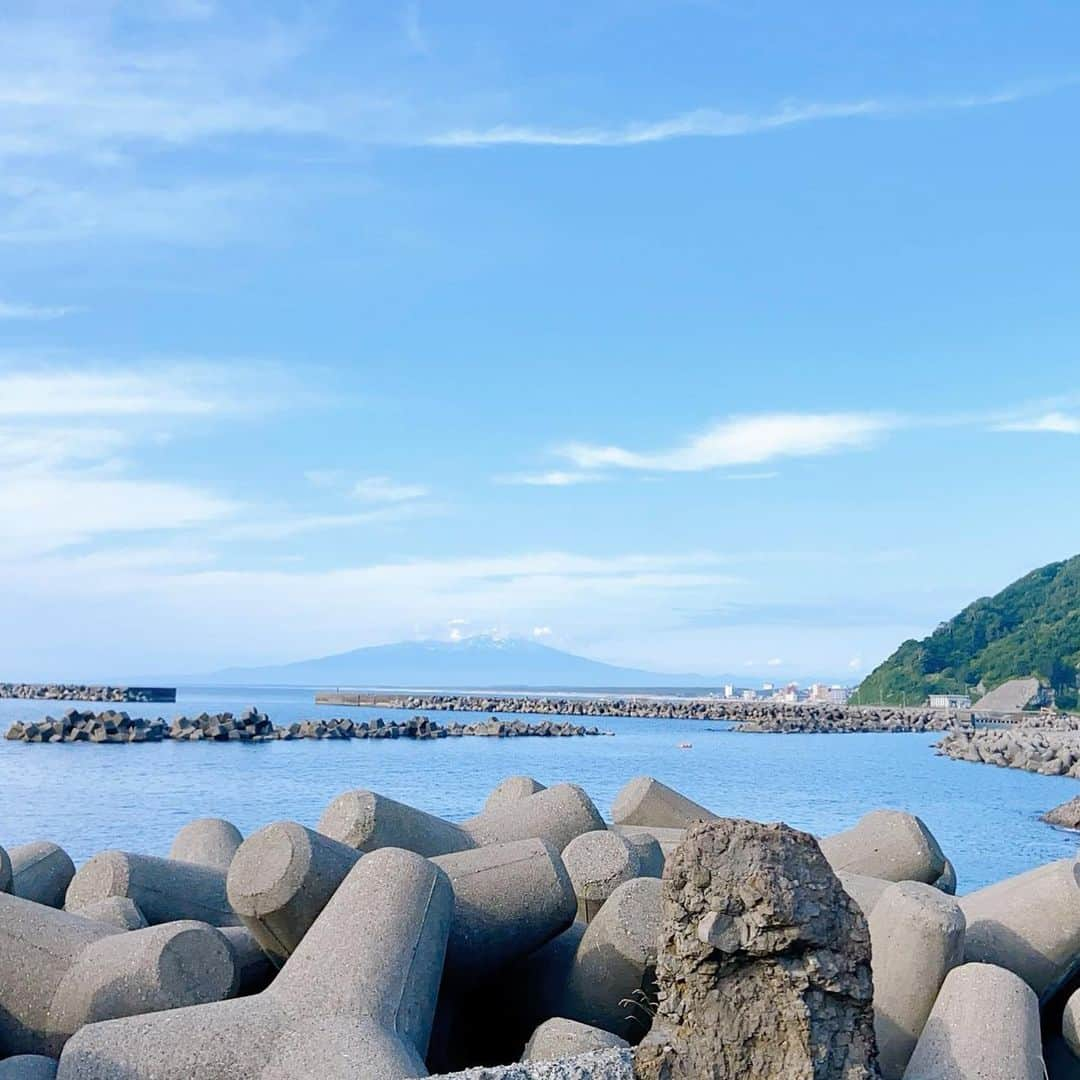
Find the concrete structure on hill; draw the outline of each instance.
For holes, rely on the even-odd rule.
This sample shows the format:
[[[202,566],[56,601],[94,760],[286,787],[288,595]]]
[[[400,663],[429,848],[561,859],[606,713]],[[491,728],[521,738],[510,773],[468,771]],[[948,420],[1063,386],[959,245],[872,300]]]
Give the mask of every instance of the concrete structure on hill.
[[[928,698],[928,706],[933,709],[967,709],[971,707],[971,699],[969,695],[953,694],[931,694]]]
[[[1026,678],[1009,680],[986,694],[975,703],[975,711],[982,713],[996,713],[1005,714],[1019,712],[1026,708],[1050,703],[1052,695],[1048,689],[1042,686],[1038,678]]]

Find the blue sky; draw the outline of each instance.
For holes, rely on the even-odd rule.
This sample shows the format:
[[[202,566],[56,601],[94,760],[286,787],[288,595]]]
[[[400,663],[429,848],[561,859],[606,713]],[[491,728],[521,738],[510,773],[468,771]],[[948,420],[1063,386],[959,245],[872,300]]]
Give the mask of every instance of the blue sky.
[[[0,654],[5,678],[101,677],[287,660],[402,638],[518,633],[605,660],[664,670],[857,679],[897,645],[1031,568],[1080,550],[1075,478],[1080,436],[1077,11],[1072,5],[783,3],[670,2],[293,4],[186,1],[16,3],[0,13],[0,344]]]

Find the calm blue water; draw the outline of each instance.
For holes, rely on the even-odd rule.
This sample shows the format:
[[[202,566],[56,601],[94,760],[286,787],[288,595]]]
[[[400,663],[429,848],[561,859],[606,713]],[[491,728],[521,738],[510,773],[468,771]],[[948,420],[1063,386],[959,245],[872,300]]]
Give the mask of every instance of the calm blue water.
[[[920,814],[955,864],[962,892],[1076,851],[1077,836],[1041,824],[1038,814],[1080,792],[1076,780],[950,761],[931,752],[936,735],[739,735],[716,723],[605,719],[598,726],[616,731],[616,738],[306,741],[260,744],[37,745],[0,741],[0,844],[13,845],[44,837],[62,844],[78,863],[104,848],[115,847],[165,855],[176,831],[194,816],[221,816],[234,822],[245,834],[273,820],[288,818],[313,826],[330,798],[353,787],[368,788],[455,820],[477,812],[490,788],[505,775],[526,773],[547,784],[566,780],[582,784],[605,815],[617,790],[629,777],[648,772],[721,814],[780,821],[820,834],[840,830],[874,807],[894,807]],[[128,706],[132,716],[231,711],[254,703],[280,724],[318,715],[402,716],[379,710],[314,707],[312,691],[275,688],[182,689],[177,705]],[[68,703],[0,701],[0,726],[62,712]],[[470,714],[430,714],[440,722]],[[693,742],[693,750],[678,750],[681,741]]]

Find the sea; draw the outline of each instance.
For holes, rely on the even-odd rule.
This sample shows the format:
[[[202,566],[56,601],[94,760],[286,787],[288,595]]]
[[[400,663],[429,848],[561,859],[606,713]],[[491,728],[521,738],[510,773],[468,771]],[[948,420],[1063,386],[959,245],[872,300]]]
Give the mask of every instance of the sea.
[[[614,737],[536,738],[450,738],[438,740],[304,740],[266,743],[34,744],[0,740],[0,846],[12,846],[43,838],[61,844],[78,864],[109,847],[166,856],[174,834],[192,818],[212,816],[230,819],[246,835],[271,821],[289,819],[314,827],[327,803],[342,791],[363,787],[455,821],[477,813],[491,788],[506,775],[527,774],[548,785],[566,780],[582,785],[606,817],[618,788],[635,775],[650,774],[721,815],[782,822],[821,835],[843,830],[873,808],[896,808],[920,815],[955,865],[961,894],[1077,851],[1078,835],[1041,823],[1039,814],[1080,793],[1078,781],[955,761],[934,754],[934,734],[740,734],[723,722],[588,718]],[[347,715],[357,720],[407,715],[393,710],[315,706],[314,688],[181,686],[176,705],[123,705],[131,715],[150,717],[240,710],[253,704],[281,726],[299,719]],[[0,733],[13,722],[58,715],[72,705],[99,710],[103,705],[0,699]],[[490,714],[430,713],[436,721],[484,719]]]

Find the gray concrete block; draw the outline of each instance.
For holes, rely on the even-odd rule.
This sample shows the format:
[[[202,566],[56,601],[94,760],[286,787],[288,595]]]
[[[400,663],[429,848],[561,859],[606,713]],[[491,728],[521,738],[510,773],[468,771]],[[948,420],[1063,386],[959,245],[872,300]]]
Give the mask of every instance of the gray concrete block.
[[[194,1077],[240,1080],[294,1080],[303,1076],[328,1080],[397,1080],[426,1075],[424,1063],[450,925],[454,897],[445,874],[430,862],[404,849],[381,849],[359,860],[268,989],[254,996],[150,1016],[86,1025],[69,1043],[60,1061],[59,1080],[189,1080]]]
[[[868,919],[871,942],[874,991],[874,1024],[878,1048],[878,1063],[883,1080],[900,1080],[947,974],[963,961],[965,918],[957,902],[930,885],[914,882],[891,884],[881,896]]]
[[[366,790],[354,790],[340,795],[329,804],[317,826],[317,831],[360,852],[369,852],[385,847],[398,847],[428,857],[466,850],[476,845],[472,837],[459,826],[414,808]]]
[[[484,804],[483,813],[499,812],[508,806],[540,791],[545,790],[545,786],[531,777],[523,775],[509,777],[500,782],[488,797]]]
[[[629,839],[607,830],[584,833],[572,840],[561,854],[571,881],[576,899],[578,918],[587,923],[594,917],[614,890],[621,884],[634,878],[645,876],[660,876],[643,874],[636,848]],[[654,845],[655,839],[647,837]]]
[[[571,1058],[595,1051],[629,1047],[627,1041],[605,1030],[562,1017],[555,1017],[538,1026],[529,1041],[522,1058],[523,1062],[551,1061]]]
[[[590,798],[580,787],[570,784],[559,784],[513,802],[497,813],[485,814],[467,824],[466,828],[476,845],[484,845],[536,838],[544,840],[560,853],[577,836],[585,832],[605,829],[606,825]]]
[[[7,852],[4,848],[0,847],[0,894],[6,893],[10,893],[12,884],[12,871],[10,858]]]
[[[362,855],[354,848],[293,822],[277,822],[259,830],[242,843],[230,866],[227,879],[227,896],[233,910],[262,947],[279,966],[291,955],[338,887]]]
[[[554,1014],[602,1028],[635,1043],[647,1032],[651,1019],[646,1005],[655,994],[655,972],[661,922],[662,888],[660,879],[636,878],[619,886],[588,925],[578,946]]]
[[[1002,968],[982,963],[967,963],[953,969],[946,978],[903,1076],[904,1080],[1043,1080],[1044,1070],[1041,1049],[1038,1002],[1033,992],[1021,979]]]
[[[108,897],[101,900],[91,902],[71,912],[81,917],[95,921],[123,931],[142,929],[149,925],[135,903],[127,897]]]
[[[965,960],[998,965],[1020,976],[1044,1002],[1080,969],[1080,863],[1074,858],[1056,861],[958,898],[967,920]]]
[[[877,810],[864,815],[851,829],[818,840],[821,850],[836,873],[854,873],[896,882],[910,880],[931,884],[941,877],[945,869],[945,858],[936,840],[922,821],[914,815],[892,810]]]
[[[631,827],[629,831],[618,829],[608,831],[620,836],[628,842],[638,858],[640,876],[653,877],[662,877],[666,859],[665,854],[657,838],[650,832],[637,830]]]
[[[958,883],[955,868],[947,857],[945,861],[944,869],[941,875],[933,884],[936,888],[948,895],[955,895],[957,890]]]
[[[660,849],[665,863],[674,853],[685,837],[686,829],[682,828],[667,828],[644,826],[631,826],[612,824],[611,829],[630,840],[640,842],[650,838],[656,841]]]
[[[278,968],[246,926],[220,927],[219,932],[225,939],[231,948],[236,969],[236,991],[238,995],[248,995],[260,992],[272,982],[277,972]]]
[[[205,923],[183,922],[123,933],[89,920],[11,896],[0,896],[0,1007],[0,1045],[12,1053],[58,1055],[67,1038],[85,1024],[98,1020],[222,999],[232,992],[236,974],[232,956],[223,937]]]
[[[1080,1060],[1080,989],[1071,994],[1065,1005],[1062,1020],[1062,1034],[1066,1044],[1076,1058]]]
[[[14,895],[54,908],[62,908],[67,888],[75,873],[75,868],[71,859],[61,847],[49,841],[37,841],[28,844],[10,848],[9,853],[11,863],[12,881],[10,892]]]
[[[446,954],[446,975],[461,984],[487,977],[528,954],[562,932],[573,922],[576,908],[574,889],[560,855],[541,839],[526,839],[438,857],[431,860],[447,873],[454,895],[454,913]]]
[[[858,874],[839,873],[837,876],[845,891],[858,904],[864,915],[868,919],[884,892],[894,883],[880,879]]]
[[[226,820],[215,818],[205,818],[191,821],[176,834],[168,858],[212,867],[227,872],[233,857],[243,841],[243,836],[235,826]]]
[[[699,821],[715,820],[717,815],[652,777],[640,776],[629,781],[617,794],[612,807],[612,820],[619,825],[629,825],[684,829]]]
[[[214,926],[237,925],[240,920],[229,905],[226,893],[226,876],[221,870],[188,862],[119,851],[106,851],[95,856],[79,869],[68,888],[66,906],[73,910],[92,902],[115,896],[126,897],[134,901],[150,925],[185,919],[201,921]]]
[[[0,1060],[0,1080],[55,1080],[57,1068],[57,1059],[41,1055],[18,1055]]]

